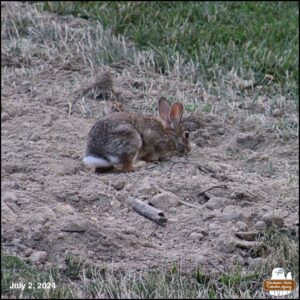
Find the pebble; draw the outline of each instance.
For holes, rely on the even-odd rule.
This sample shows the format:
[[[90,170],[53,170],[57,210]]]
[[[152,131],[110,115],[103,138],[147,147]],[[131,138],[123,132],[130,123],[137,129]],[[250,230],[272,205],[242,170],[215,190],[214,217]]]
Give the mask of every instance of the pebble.
[[[61,229],[61,231],[70,232],[84,232],[87,230],[88,226],[88,222],[84,220],[70,219],[72,220],[68,220],[65,222],[64,223]]]
[[[30,200],[26,198],[18,198],[16,204],[19,205],[26,204],[30,203]]]
[[[126,201],[126,197],[127,198],[125,193],[121,192],[117,192],[115,195],[116,199],[121,202],[121,203]]]
[[[24,253],[25,256],[27,257],[31,255],[33,251],[33,249],[31,248],[27,248]]]
[[[52,122],[51,118],[50,118],[46,120],[42,123],[42,126],[49,127],[47,126],[52,126],[53,124],[53,120]]]
[[[169,209],[169,213],[173,215],[177,213],[177,209],[174,207],[170,207]]]
[[[4,122],[8,120],[9,120],[10,117],[8,113],[4,112],[2,113],[1,114],[1,121]]]
[[[59,239],[63,239],[64,237],[64,233],[61,232],[57,234],[57,238]]]
[[[33,133],[29,138],[29,140],[35,142],[39,140],[40,140],[40,138],[39,134],[35,133]]]
[[[46,261],[47,257],[47,252],[43,251],[37,251],[33,253],[32,253],[29,258],[29,259],[33,264],[37,264],[38,265]]]
[[[257,221],[255,224],[255,229],[258,230],[264,230],[268,227],[267,226],[266,222],[262,221]]]
[[[163,210],[167,210],[172,207],[175,207],[180,205],[180,199],[178,196],[171,192],[162,192],[162,193],[155,195],[150,201],[151,204],[155,207]]]
[[[211,220],[211,219],[215,218],[215,214],[209,214],[203,217],[203,221]]]
[[[217,229],[220,227],[218,225],[214,223],[210,223],[210,225],[209,223],[207,229],[208,227],[208,231],[212,231]]]
[[[18,232],[23,232],[24,230],[24,226],[20,224],[16,224],[15,226],[15,230]]]
[[[38,230],[34,232],[33,232],[31,236],[32,239],[36,241],[42,240],[43,236],[42,232]]]
[[[1,200],[1,212],[2,220],[5,220],[9,222],[14,222],[16,221],[18,217],[17,214],[15,214],[11,208],[9,208],[5,202],[6,201]]]
[[[16,202],[17,200],[17,196],[12,192],[5,192],[2,198],[3,201],[10,202]]]
[[[125,181],[121,180],[119,180],[113,183],[112,184],[113,187],[118,191],[122,190],[123,189],[125,185]]]
[[[30,219],[31,223],[40,224],[44,224],[48,221],[50,220],[51,221],[56,220],[56,215],[53,210],[47,207],[41,207],[37,212],[33,213]]]
[[[115,199],[111,200],[110,204],[111,202],[111,207],[115,208],[119,208],[121,206],[121,202],[116,199]]]
[[[196,232],[192,232],[190,235],[190,238],[193,240],[202,240],[203,238],[203,234],[201,233]]]
[[[258,232],[252,231],[254,232],[250,231],[247,231],[249,232],[236,232],[235,234],[238,238],[248,241],[254,241],[258,235]]]
[[[205,207],[212,210],[217,209],[223,208],[225,204],[226,200],[226,199],[219,197],[211,197],[207,203],[206,202]]]
[[[73,207],[67,204],[60,204],[54,207],[55,214],[56,213],[62,215],[71,215],[75,213],[75,211]]]
[[[248,225],[245,223],[241,221],[238,221],[235,226],[236,226],[237,230],[240,231],[247,231],[248,229]]]
[[[236,211],[232,211],[234,212],[223,213],[219,215],[219,220],[223,222],[234,221],[239,220],[237,219],[241,219],[242,215],[243,216],[241,212]]]
[[[131,192],[135,191],[134,190],[134,186],[131,184],[127,184],[125,187],[125,191],[130,193]]]
[[[231,253],[235,250],[236,244],[236,242],[234,238],[230,236],[226,236],[222,235],[219,239],[217,243],[219,250],[225,253]]]

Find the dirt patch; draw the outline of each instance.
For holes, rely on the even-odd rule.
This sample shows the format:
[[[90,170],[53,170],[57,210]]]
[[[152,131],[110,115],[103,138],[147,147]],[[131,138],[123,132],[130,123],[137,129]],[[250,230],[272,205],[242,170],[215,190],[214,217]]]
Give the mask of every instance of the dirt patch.
[[[4,27],[2,35],[2,110],[1,114],[2,158],[2,245],[10,253],[15,253],[23,257],[35,257],[34,252],[44,251],[42,263],[63,267],[67,256],[75,255],[94,264],[110,266],[116,268],[141,270],[178,263],[188,270],[198,265],[211,268],[209,261],[221,268],[238,263],[246,266],[250,257],[248,244],[241,247],[240,240],[234,233],[238,231],[251,231],[268,226],[275,220],[281,226],[292,228],[298,223],[298,172],[298,140],[294,138],[283,141],[266,127],[253,124],[245,116],[243,108],[229,111],[223,114],[218,112],[185,114],[187,127],[191,130],[192,151],[185,157],[174,157],[165,162],[143,164],[132,173],[118,173],[96,174],[84,167],[82,161],[87,135],[95,120],[105,114],[112,101],[120,101],[125,110],[152,113],[156,110],[156,101],[161,94],[188,102],[196,98],[200,103],[210,101],[209,96],[204,97],[194,85],[171,74],[163,76],[149,68],[123,63],[107,65],[90,65],[89,60],[85,60],[73,38],[88,26],[85,21],[71,17],[59,17],[53,14],[36,12],[29,4],[5,2],[2,6],[2,23]],[[112,97],[87,97],[78,101],[72,115],[69,109],[77,91],[93,84],[92,71],[98,74],[107,71],[111,73],[116,93]],[[128,197],[136,197],[147,202],[154,198],[158,207],[163,207],[169,220],[167,227],[161,227],[137,214],[127,203]],[[171,202],[158,204],[166,198],[156,196],[166,192],[174,193],[181,200],[192,204],[200,208]],[[55,40],[55,33],[43,32],[50,25],[66,38],[66,46]],[[18,40],[23,47],[19,53],[15,52]],[[68,38],[64,26],[74,35]],[[268,121],[276,120],[276,116],[268,115]],[[24,32],[20,31],[20,22],[24,23]],[[64,56],[64,64],[58,60]],[[211,101],[222,101],[215,97]]]

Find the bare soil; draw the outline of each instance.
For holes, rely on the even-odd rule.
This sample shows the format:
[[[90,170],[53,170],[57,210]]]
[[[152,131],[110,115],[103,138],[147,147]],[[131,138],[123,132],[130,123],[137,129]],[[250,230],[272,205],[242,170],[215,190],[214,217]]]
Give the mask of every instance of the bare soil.
[[[65,268],[65,257],[75,256],[96,265],[126,270],[146,270],[179,263],[186,271],[195,267],[212,268],[211,263],[222,269],[238,263],[247,267],[251,262],[251,247],[234,234],[238,231],[258,231],[257,221],[265,220],[268,226],[274,212],[281,227],[292,229],[298,224],[298,141],[295,137],[283,140],[266,127],[260,127],[246,123],[247,116],[243,107],[227,113],[218,112],[185,114],[186,126],[191,129],[192,151],[185,157],[173,157],[166,161],[141,164],[131,173],[112,172],[104,174],[96,174],[84,166],[82,162],[87,135],[94,122],[108,111],[112,101],[120,101],[126,111],[155,112],[157,98],[179,90],[188,98],[197,98],[199,102],[210,101],[217,107],[222,100],[217,97],[206,98],[189,82],[181,81],[171,74],[165,75],[158,74],[153,71],[126,64],[98,66],[93,71],[88,63],[74,55],[69,63],[61,64],[54,58],[33,56],[28,59],[3,51],[1,66],[2,78],[1,129],[2,146],[1,151],[2,247],[9,253],[13,253],[30,260],[31,254],[37,251],[47,251],[47,257],[42,263],[46,266]],[[108,70],[112,75],[114,87],[119,94],[95,98],[86,96],[85,101],[90,110],[89,114],[82,112],[82,99],[75,104],[73,113],[69,115],[69,104],[74,100],[77,90],[85,88],[95,81],[91,77],[92,70],[96,75]],[[66,24],[71,28],[83,26],[87,22],[71,17],[60,17],[53,14],[34,12],[29,4],[1,3],[2,16],[15,16],[25,11],[37,14],[40,22]],[[127,202],[130,196],[149,202],[156,196],[155,205],[164,211],[168,221],[165,227],[160,226],[136,213]],[[12,42],[7,34],[2,34],[2,48]],[[176,201],[177,197],[200,208],[190,207]],[[298,118],[287,110],[283,117]],[[30,44],[32,36],[25,35],[21,37]],[[267,119],[271,122],[279,117],[270,114]],[[165,192],[172,192],[166,197],[157,197]]]

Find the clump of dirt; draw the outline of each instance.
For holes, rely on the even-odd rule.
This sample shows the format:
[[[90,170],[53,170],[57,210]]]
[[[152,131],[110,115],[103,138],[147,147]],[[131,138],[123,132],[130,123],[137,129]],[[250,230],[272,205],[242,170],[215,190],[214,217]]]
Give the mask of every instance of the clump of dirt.
[[[88,133],[97,118],[102,116],[113,101],[119,101],[125,111],[138,111],[150,114],[155,112],[157,99],[162,95],[178,98],[180,91],[185,91],[186,104],[192,98],[201,103],[209,101],[209,94],[203,99],[192,84],[175,76],[156,74],[154,69],[132,64],[96,65],[97,71],[112,74],[105,89],[94,97],[82,93],[76,105],[82,109],[76,109],[70,115],[70,105],[76,96],[76,91],[94,81],[90,79],[91,65],[76,50],[75,36],[85,29],[88,23],[72,17],[64,18],[52,14],[36,12],[30,4],[5,2],[2,6],[1,22],[4,26],[2,36],[2,49],[6,63],[2,65],[2,146],[1,150],[2,158],[2,245],[8,252],[17,254],[29,260],[42,250],[43,259],[31,261],[63,268],[66,257],[73,255],[92,263],[123,269],[147,270],[151,268],[178,263],[187,270],[196,266],[212,268],[210,262],[221,268],[238,263],[245,266],[250,258],[249,249],[256,244],[256,235],[250,232],[262,230],[274,223],[282,227],[293,228],[298,221],[298,188],[297,183],[298,153],[298,143],[295,137],[283,142],[266,127],[251,127],[247,133],[240,124],[242,109],[220,112],[185,113],[185,125],[191,132],[192,150],[186,157],[174,157],[167,161],[142,164],[132,173],[115,172],[98,175],[83,166],[82,159]],[[166,227],[159,226],[138,214],[126,202],[131,196],[152,203],[163,209],[168,220]],[[56,35],[46,31],[38,36],[51,23],[63,37],[67,25],[72,36],[64,45],[55,40]],[[63,57],[68,58],[76,68],[70,68],[70,64],[58,62]],[[22,22],[24,31],[16,32],[13,26]],[[23,47],[18,54],[14,46],[18,40]],[[222,101],[216,97],[212,101]]]

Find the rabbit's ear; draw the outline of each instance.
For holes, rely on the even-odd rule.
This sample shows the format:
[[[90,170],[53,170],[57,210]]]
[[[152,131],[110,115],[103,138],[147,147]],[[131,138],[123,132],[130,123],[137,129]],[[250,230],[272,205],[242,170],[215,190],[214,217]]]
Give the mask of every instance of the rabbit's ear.
[[[167,124],[169,121],[169,117],[171,106],[169,102],[163,97],[161,97],[158,101],[158,105],[159,115],[163,121],[165,121]]]
[[[173,126],[174,127],[175,127],[180,123],[183,113],[183,105],[180,103],[177,102],[173,104],[171,108],[169,118]]]

